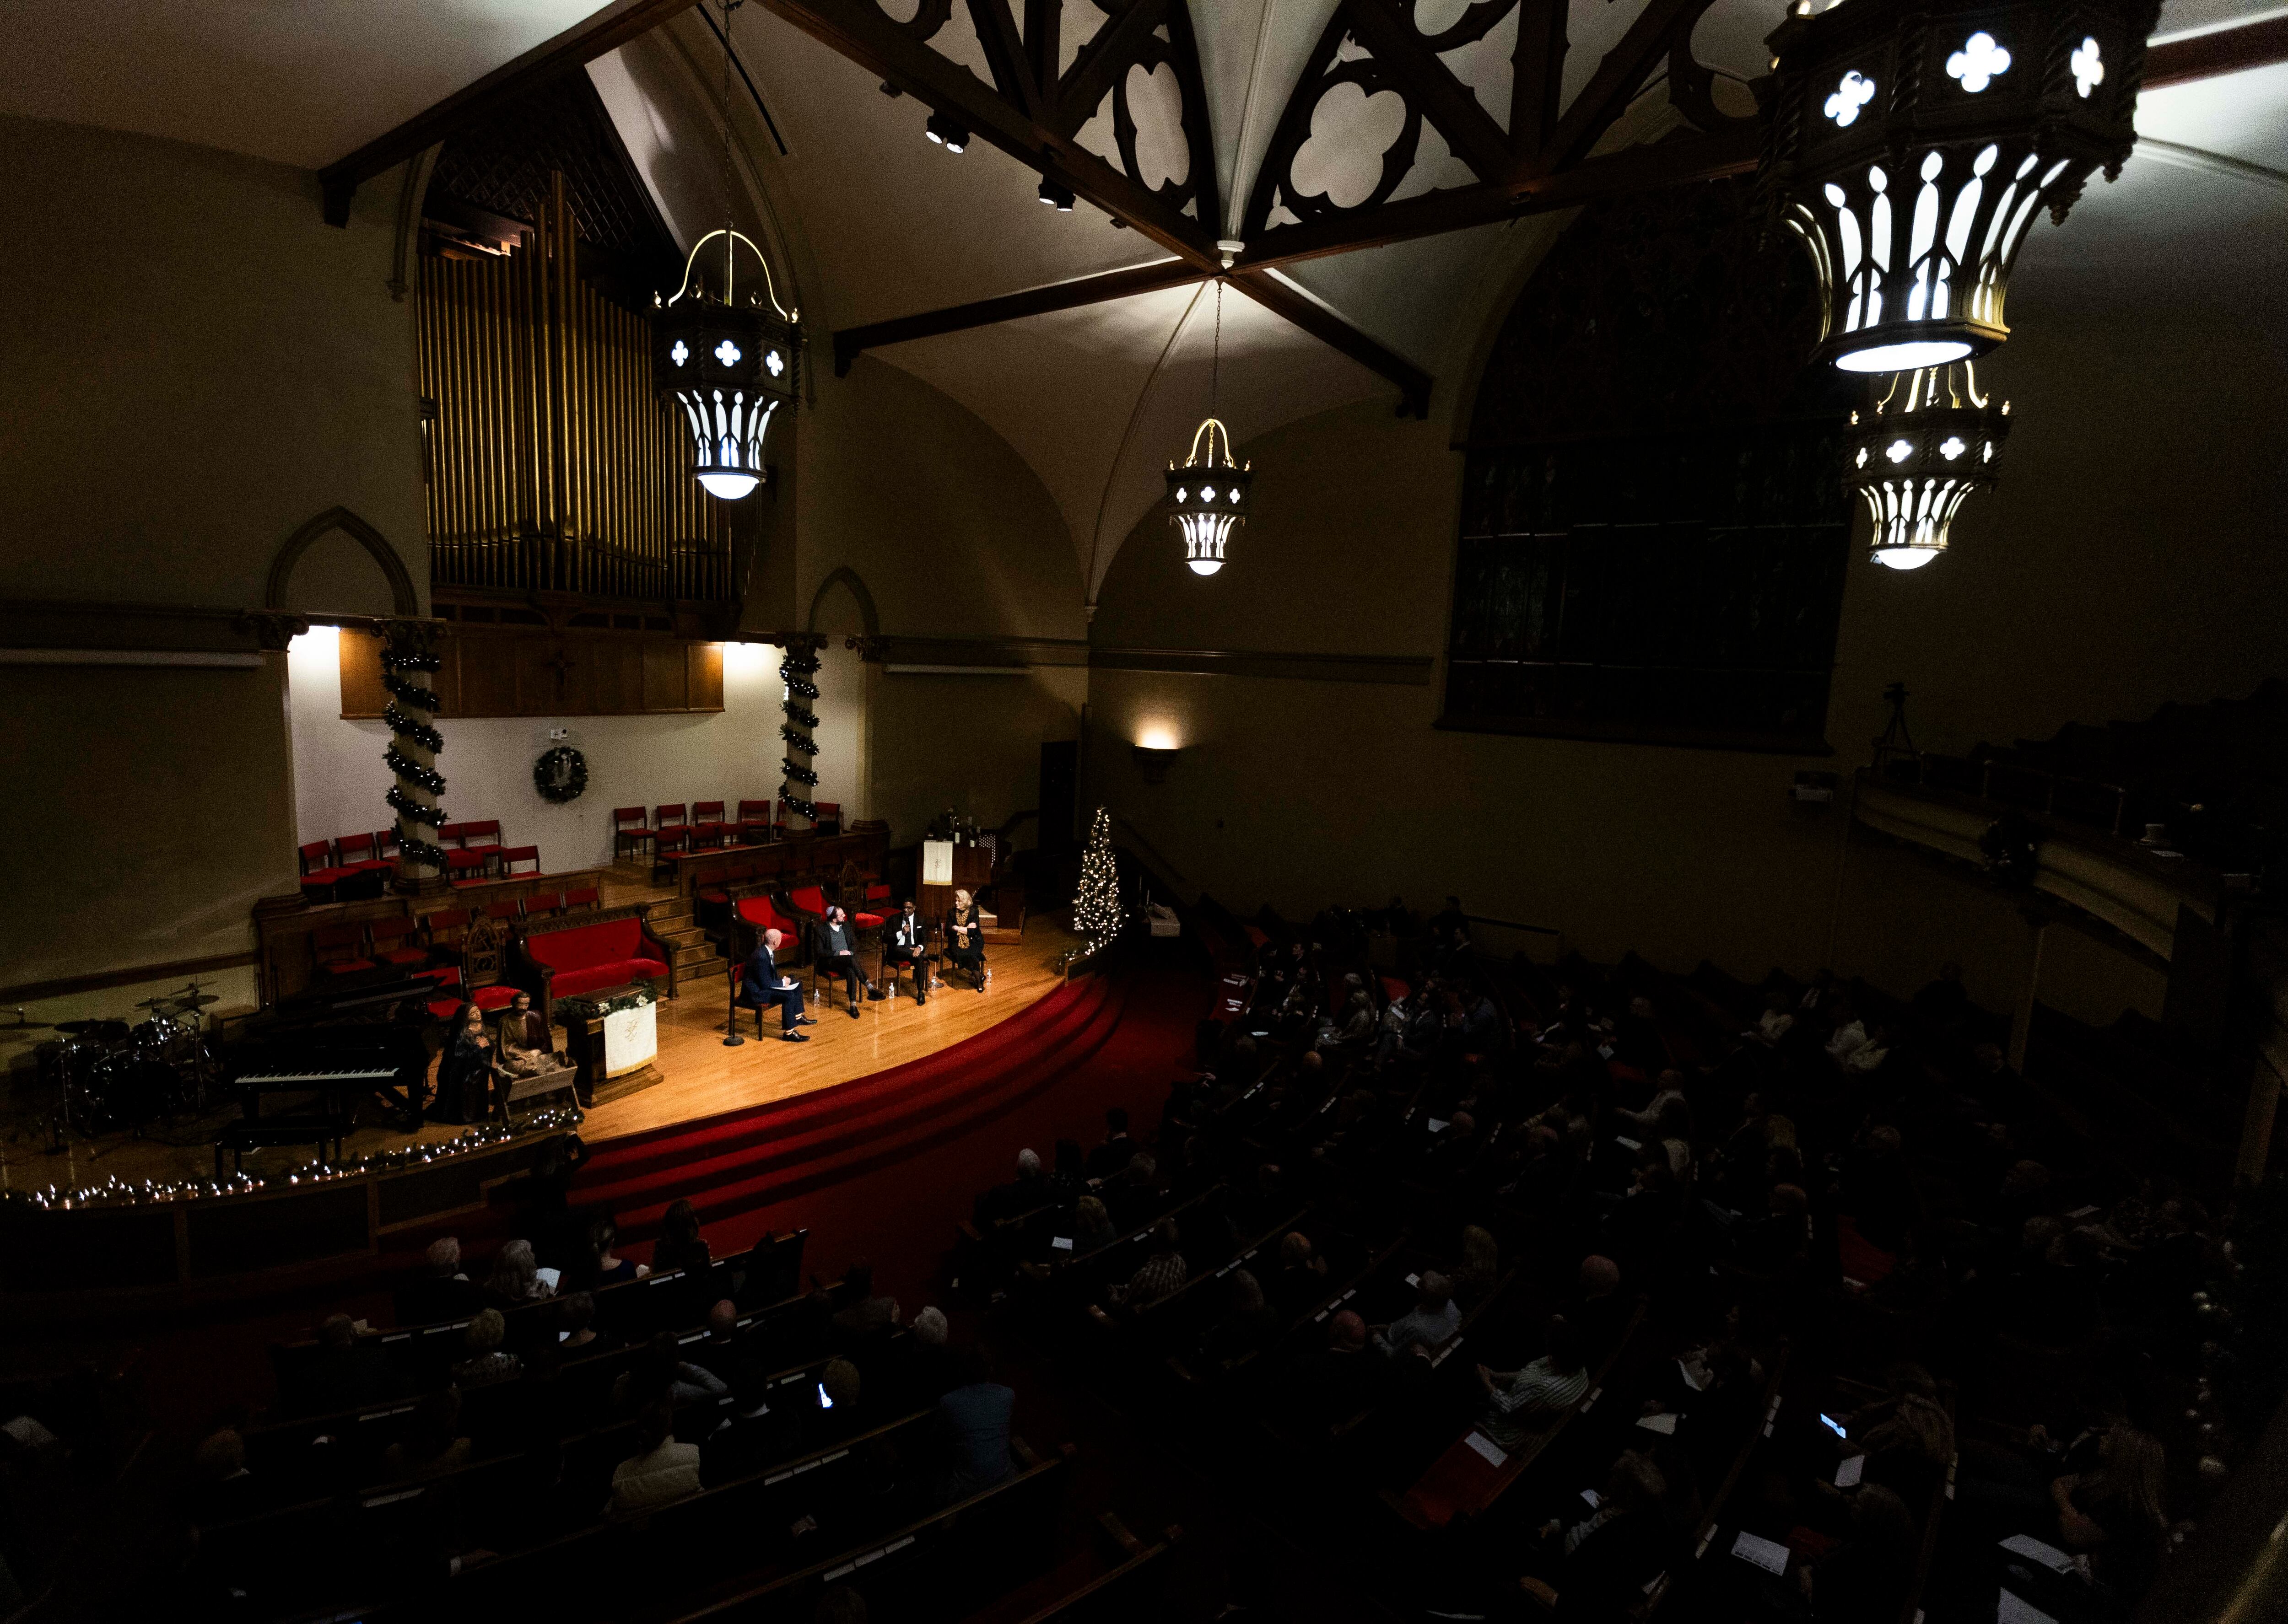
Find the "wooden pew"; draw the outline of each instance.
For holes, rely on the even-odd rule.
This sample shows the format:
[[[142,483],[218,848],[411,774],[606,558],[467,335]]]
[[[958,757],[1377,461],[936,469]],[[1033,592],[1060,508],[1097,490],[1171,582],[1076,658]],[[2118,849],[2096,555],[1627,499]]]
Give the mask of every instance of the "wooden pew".
[[[1182,1537],[1180,1526],[1168,1526],[1160,1541],[1148,1546],[1131,1533],[1116,1515],[1107,1510],[1096,1517],[1100,1536],[1113,1547],[1113,1565],[1057,1601],[1027,1616],[1021,1624],[1155,1624],[1166,1616],[1163,1609],[1167,1565],[1164,1559]]]

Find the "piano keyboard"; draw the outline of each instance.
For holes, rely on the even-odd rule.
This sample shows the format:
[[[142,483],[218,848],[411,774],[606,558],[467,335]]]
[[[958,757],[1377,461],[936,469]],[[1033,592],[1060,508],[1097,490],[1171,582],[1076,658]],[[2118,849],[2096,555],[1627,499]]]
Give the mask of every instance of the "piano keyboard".
[[[281,1087],[306,1084],[316,1085],[365,1082],[394,1081],[401,1068],[390,1066],[361,1066],[340,1068],[322,1068],[301,1071],[256,1072],[242,1074],[236,1079],[238,1086]]]

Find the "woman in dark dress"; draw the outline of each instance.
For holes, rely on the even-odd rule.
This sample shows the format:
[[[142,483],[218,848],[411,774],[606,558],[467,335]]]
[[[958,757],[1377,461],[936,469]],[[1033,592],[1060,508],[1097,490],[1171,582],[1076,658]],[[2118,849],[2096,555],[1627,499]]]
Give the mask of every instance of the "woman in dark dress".
[[[472,1002],[464,1002],[457,1010],[449,1029],[451,1034],[440,1066],[436,1096],[432,1109],[441,1120],[461,1123],[488,1120],[491,1114],[493,1084],[500,1068],[495,1040],[486,1032],[482,1012]]]
[[[945,933],[947,960],[952,970],[965,970],[975,977],[976,989],[981,995],[986,986],[982,939],[981,910],[966,890],[956,890],[953,905],[947,916]]]

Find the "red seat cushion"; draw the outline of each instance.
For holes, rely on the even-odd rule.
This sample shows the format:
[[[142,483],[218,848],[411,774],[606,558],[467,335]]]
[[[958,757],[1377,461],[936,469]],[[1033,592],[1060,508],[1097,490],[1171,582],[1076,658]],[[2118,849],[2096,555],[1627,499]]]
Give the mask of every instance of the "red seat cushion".
[[[751,897],[740,900],[736,905],[737,915],[740,919],[760,929],[777,929],[784,932],[791,932],[793,926],[779,915],[767,897]]]
[[[426,1006],[432,1018],[441,1021],[450,1020],[460,1008],[461,1001],[456,997],[432,1001]]]
[[[884,916],[878,914],[861,912],[853,915],[854,923],[860,929],[869,929],[878,928],[884,922]]]
[[[425,963],[428,956],[425,950],[416,948],[397,948],[382,951],[376,955],[380,961],[394,965],[417,965]]]
[[[699,900],[711,904],[720,904],[728,901],[728,892],[723,889],[703,889],[697,893]]]
[[[440,988],[457,989],[461,983],[461,972],[457,967],[448,966],[420,971],[419,976],[433,980]]]
[[[509,985],[497,985],[476,989],[472,1001],[479,1010],[488,1011],[502,1009],[511,1003],[520,989]]]
[[[823,915],[827,907],[822,887],[807,886],[790,892],[790,900],[795,907],[805,912]]]
[[[557,972],[551,981],[552,994],[559,999],[646,978],[665,978],[667,965],[651,958],[632,958]]]
[[[330,961],[320,967],[329,973],[347,973],[371,970],[377,967],[372,960],[358,957]]]
[[[393,860],[364,860],[347,865],[353,872],[364,872],[393,870],[396,865]]]

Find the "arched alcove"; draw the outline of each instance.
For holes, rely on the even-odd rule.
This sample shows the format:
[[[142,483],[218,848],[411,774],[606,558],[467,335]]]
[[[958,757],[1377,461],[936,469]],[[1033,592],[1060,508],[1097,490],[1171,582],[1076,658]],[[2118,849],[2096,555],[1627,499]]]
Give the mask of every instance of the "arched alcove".
[[[335,506],[312,519],[295,531],[274,555],[264,598],[266,608],[319,615],[336,614],[417,616],[422,613],[418,593],[401,558],[376,528],[346,507]]]

